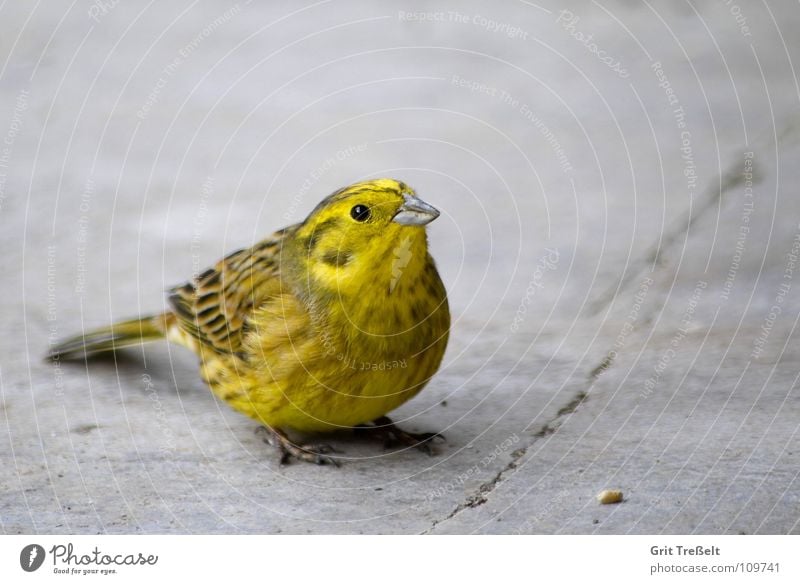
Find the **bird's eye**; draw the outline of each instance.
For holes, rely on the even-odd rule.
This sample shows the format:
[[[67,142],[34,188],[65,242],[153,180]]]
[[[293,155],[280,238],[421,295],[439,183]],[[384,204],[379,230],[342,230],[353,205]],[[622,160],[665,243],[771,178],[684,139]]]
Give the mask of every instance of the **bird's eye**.
[[[371,212],[369,208],[365,205],[358,204],[354,206],[351,210],[350,214],[353,219],[359,222],[363,222],[368,220],[371,216]]]

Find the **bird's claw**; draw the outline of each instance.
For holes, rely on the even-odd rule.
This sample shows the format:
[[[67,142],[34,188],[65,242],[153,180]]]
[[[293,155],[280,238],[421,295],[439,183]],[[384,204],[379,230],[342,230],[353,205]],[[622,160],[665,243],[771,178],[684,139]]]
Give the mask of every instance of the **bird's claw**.
[[[395,448],[399,445],[416,448],[426,454],[432,456],[436,454],[436,450],[432,446],[432,442],[437,439],[446,441],[445,437],[439,433],[428,432],[424,433],[414,433],[403,430],[398,427],[387,417],[382,417],[374,421],[372,425],[361,425],[354,428],[357,433],[369,435],[383,439],[385,449]]]
[[[329,464],[338,467],[342,464],[335,458],[327,454],[339,452],[331,446],[326,444],[315,444],[313,445],[293,445],[290,447],[281,447],[281,456],[280,463],[283,465],[289,464],[293,458],[299,460],[313,463],[319,465],[324,465]]]
[[[334,457],[328,455],[341,452],[327,444],[320,444],[298,445],[291,441],[286,434],[278,430],[264,426],[257,428],[257,433],[265,433],[264,441],[272,445],[278,449],[281,455],[280,460],[281,465],[289,464],[293,458],[294,459],[312,463],[319,465],[325,465],[329,464],[336,467],[341,466],[341,463]]]

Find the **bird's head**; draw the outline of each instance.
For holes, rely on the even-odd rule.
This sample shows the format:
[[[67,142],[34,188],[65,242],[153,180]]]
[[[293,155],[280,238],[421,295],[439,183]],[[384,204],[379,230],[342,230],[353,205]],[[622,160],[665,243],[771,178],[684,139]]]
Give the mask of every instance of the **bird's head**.
[[[354,184],[335,192],[320,202],[299,227],[296,238],[297,246],[293,251],[307,276],[338,294],[358,293],[370,282],[391,285],[393,271],[396,275],[399,266],[413,270],[427,260],[427,243],[425,226],[439,216],[439,211],[416,196],[415,191],[402,182],[391,179],[378,179]]]

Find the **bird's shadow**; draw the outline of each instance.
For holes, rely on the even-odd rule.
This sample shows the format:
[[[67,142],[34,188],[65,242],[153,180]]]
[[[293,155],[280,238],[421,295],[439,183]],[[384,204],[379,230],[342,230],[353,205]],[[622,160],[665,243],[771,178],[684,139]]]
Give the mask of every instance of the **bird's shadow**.
[[[204,387],[200,381],[191,381],[197,379],[196,374],[197,365],[188,361],[181,356],[166,353],[154,347],[144,349],[126,348],[111,352],[102,352],[89,355],[81,359],[61,360],[58,365],[63,368],[88,370],[89,374],[107,374],[113,371],[126,377],[137,375],[146,383],[152,383],[162,387],[171,386],[179,397],[197,396]]]

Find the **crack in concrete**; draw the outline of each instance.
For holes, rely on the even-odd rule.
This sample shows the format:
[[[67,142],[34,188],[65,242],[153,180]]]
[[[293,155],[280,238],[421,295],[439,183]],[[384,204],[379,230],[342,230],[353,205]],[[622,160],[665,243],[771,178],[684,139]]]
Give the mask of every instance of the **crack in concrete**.
[[[530,447],[537,443],[540,439],[556,432],[568,416],[575,412],[578,407],[589,397],[585,391],[580,391],[548,421],[537,431],[533,435],[533,439],[528,444],[511,452],[511,460],[490,479],[482,484],[462,502],[457,505],[448,515],[441,519],[434,520],[429,527],[420,534],[430,534],[436,526],[449,520],[467,509],[479,507],[488,501],[489,495],[511,474],[517,469],[520,460],[527,452]]]
[[[745,180],[741,160],[737,160],[729,165],[713,184],[705,189],[705,195],[696,198],[701,202],[696,206],[690,206],[679,219],[673,221],[671,227],[666,230],[664,235],[636,260],[631,269],[627,271],[622,280],[616,287],[612,286],[600,294],[590,305],[588,311],[590,316],[596,316],[599,312],[612,303],[618,294],[630,286],[632,281],[646,269],[648,265],[661,266],[664,254],[670,249],[680,236],[690,231],[693,226],[720,200],[725,193],[742,184]],[[753,184],[757,182],[756,168],[754,164],[753,173]]]
[[[634,262],[634,269],[627,272],[618,286],[607,289],[589,306],[589,316],[595,316],[605,307],[612,303],[618,294],[629,287],[636,277],[640,275],[648,265],[661,266],[664,254],[669,250],[682,234],[686,233],[729,191],[743,183],[745,179],[740,156],[740,160],[732,161],[719,176],[715,187],[708,186],[704,197],[705,201],[698,209],[690,206],[679,220],[674,221],[667,233],[647,251]],[[555,417],[544,424],[534,435],[530,443],[512,452],[512,460],[496,473],[492,479],[483,483],[470,495],[443,518],[434,520],[421,534],[429,534],[439,525],[472,508],[476,508],[486,503],[492,492],[518,468],[520,460],[532,446],[542,439],[556,432],[565,421],[588,397],[587,391],[580,391],[564,406],[558,410]],[[614,358],[608,353],[595,368],[590,371],[587,379],[590,388],[598,378],[614,364]],[[790,122],[783,125],[783,130],[775,137],[778,144],[782,143],[786,138],[797,135],[795,122]],[[755,164],[752,179],[754,184],[759,180]],[[655,312],[658,308],[653,308],[650,312]],[[652,313],[645,321],[652,317]]]

